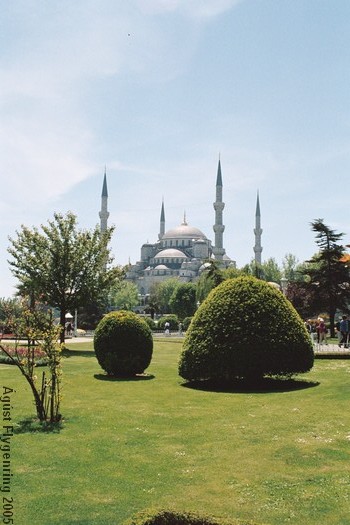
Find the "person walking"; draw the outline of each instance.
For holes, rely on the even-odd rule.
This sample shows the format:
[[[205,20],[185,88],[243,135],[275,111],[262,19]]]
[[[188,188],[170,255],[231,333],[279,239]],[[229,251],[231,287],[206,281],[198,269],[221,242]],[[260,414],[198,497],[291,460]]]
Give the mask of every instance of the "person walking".
[[[319,323],[318,326],[319,340],[319,344],[328,344],[326,338],[327,333],[327,329],[323,318],[318,318]]]
[[[344,347],[344,348],[348,348],[349,332],[349,322],[346,315],[343,315],[340,324],[341,339],[338,345],[340,347],[341,347],[343,343]]]

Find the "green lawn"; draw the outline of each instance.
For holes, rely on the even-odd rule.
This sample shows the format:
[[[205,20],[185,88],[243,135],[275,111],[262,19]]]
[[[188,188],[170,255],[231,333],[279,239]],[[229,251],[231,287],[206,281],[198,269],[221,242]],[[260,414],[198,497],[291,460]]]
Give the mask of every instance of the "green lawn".
[[[350,524],[350,360],[317,360],[312,372],[299,378],[295,386],[281,390],[269,388],[262,392],[232,390],[224,392],[186,388],[177,374],[177,364],[182,342],[172,339],[156,340],[153,360],[148,372],[151,378],[140,380],[108,380],[100,369],[89,344],[68,343],[73,352],[64,361],[62,412],[65,418],[64,428],[58,433],[36,433],[25,431],[16,434],[11,441],[11,456],[13,476],[11,494],[14,498],[14,523],[20,525],[68,524],[119,525],[137,511],[152,506],[191,511],[229,518],[251,519],[261,523],[277,525],[288,523],[303,525]],[[0,365],[2,385],[17,389],[12,396],[12,414],[16,424],[34,413],[29,390],[15,367]]]

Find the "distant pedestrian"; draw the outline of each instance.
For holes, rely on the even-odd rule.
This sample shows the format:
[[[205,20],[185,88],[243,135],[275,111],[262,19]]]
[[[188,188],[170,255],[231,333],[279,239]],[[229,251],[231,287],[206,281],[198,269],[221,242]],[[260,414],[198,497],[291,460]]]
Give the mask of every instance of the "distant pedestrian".
[[[327,344],[326,336],[327,334],[327,329],[324,321],[323,318],[318,318],[319,323],[318,324],[318,332],[319,336],[318,340],[319,344]]]
[[[338,342],[339,345],[342,338],[342,336],[340,328],[340,324],[342,320],[342,319],[341,315],[338,319],[338,320],[335,325],[336,331]]]
[[[164,326],[165,330],[165,335],[168,336],[170,335],[170,323],[167,321],[166,321]]]
[[[344,344],[344,348],[348,348],[349,336],[349,322],[346,315],[342,315],[342,320],[340,323],[340,328],[341,336],[342,336],[338,346],[341,347],[343,343]]]
[[[313,343],[315,343],[316,332],[315,327],[311,319],[309,319],[304,323],[307,330]]]

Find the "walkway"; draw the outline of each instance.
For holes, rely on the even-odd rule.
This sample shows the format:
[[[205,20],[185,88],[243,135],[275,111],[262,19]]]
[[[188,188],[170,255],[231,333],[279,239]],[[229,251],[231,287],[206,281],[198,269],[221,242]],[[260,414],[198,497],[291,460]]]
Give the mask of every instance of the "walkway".
[[[338,344],[322,344],[314,343],[314,350],[315,356],[330,356],[349,357],[350,359],[350,348],[339,347]]]

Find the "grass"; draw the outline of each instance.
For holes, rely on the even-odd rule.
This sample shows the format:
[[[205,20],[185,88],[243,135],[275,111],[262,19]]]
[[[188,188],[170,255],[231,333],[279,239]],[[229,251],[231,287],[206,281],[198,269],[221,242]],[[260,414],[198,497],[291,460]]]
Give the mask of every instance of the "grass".
[[[2,384],[17,390],[11,396],[16,433],[11,439],[11,466],[13,474],[11,494],[14,498],[14,522],[19,524],[102,525],[121,525],[125,519],[142,509],[154,506],[229,518],[240,518],[270,525],[293,523],[307,525],[344,525],[349,523],[350,503],[350,360],[316,360],[314,370],[282,388],[269,383],[258,389],[243,389],[233,385],[229,389],[187,388],[176,372],[181,341],[156,338],[153,359],[146,378],[135,380],[112,380],[103,374],[91,350],[91,343],[70,343],[64,363],[62,412],[65,418],[63,426],[45,432],[27,418],[35,413],[29,390],[14,367],[0,365]]]

